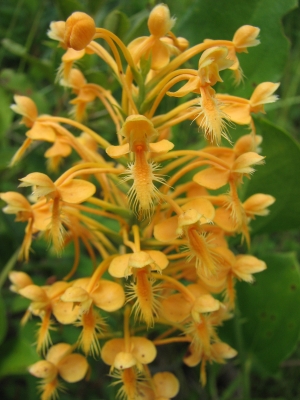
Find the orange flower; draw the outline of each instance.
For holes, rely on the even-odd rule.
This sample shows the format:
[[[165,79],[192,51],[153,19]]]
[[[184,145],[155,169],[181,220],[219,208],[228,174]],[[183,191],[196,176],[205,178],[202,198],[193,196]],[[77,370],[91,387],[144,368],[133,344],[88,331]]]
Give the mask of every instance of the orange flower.
[[[129,201],[133,208],[138,211],[140,217],[149,217],[152,213],[155,202],[159,200],[161,196],[159,191],[154,184],[155,181],[163,184],[165,179],[154,172],[159,169],[157,164],[149,162],[147,159],[148,152],[155,153],[167,152],[172,149],[174,145],[166,139],[162,140],[156,143],[152,143],[158,135],[158,132],[155,130],[151,121],[142,115],[133,115],[127,118],[119,134],[125,137],[127,143],[119,146],[110,146],[105,150],[110,157],[117,158],[129,153],[133,152],[135,156],[135,161],[129,167],[124,174],[127,174],[123,181],[133,180],[133,184],[128,193]]]
[[[187,241],[187,254],[190,259],[196,258],[196,265],[197,273],[201,276],[203,275],[208,276],[216,273],[218,262],[218,256],[214,251],[213,236],[206,233],[206,227],[208,223],[211,223],[215,216],[215,210],[213,206],[207,199],[199,199],[188,201],[182,208],[182,214],[167,219],[157,224],[154,228],[154,235],[157,240],[170,243],[178,237],[184,235]]]
[[[179,54],[180,52],[179,48],[167,42],[164,37],[169,33],[175,23],[175,19],[170,17],[170,13],[168,7],[164,4],[160,4],[153,8],[149,16],[148,23],[148,27],[151,34],[149,37],[141,37],[131,42],[128,46],[128,48],[132,55],[134,60],[136,63],[143,57],[147,59],[151,56],[151,69],[158,70],[166,66],[169,62],[171,54]]]
[[[29,284],[19,289],[18,294],[32,301],[29,307],[29,312],[41,318],[42,322],[37,334],[37,351],[45,350],[51,341],[49,331],[51,328],[52,322],[50,318],[53,312],[55,316],[55,305],[59,300],[59,298],[69,285],[67,282],[55,282],[53,285],[41,287],[33,284]],[[68,318],[72,318],[77,315],[78,311],[71,308],[73,307],[69,307],[63,311],[68,315]],[[11,279],[14,279],[13,274]]]
[[[47,230],[49,223],[49,219],[51,216],[51,212],[49,204],[41,204],[40,207],[34,208],[27,200],[24,196],[18,193],[13,192],[0,193],[0,198],[5,201],[8,205],[4,207],[3,211],[8,214],[16,214],[16,221],[27,222],[27,225],[25,229],[25,235],[20,251],[19,255],[20,259],[24,258],[27,262],[29,258],[29,253],[33,236],[36,232],[43,231]]]
[[[94,310],[93,305],[108,312],[112,312],[121,308],[125,301],[124,291],[121,285],[104,279],[100,279],[103,272],[104,261],[95,271],[91,278],[84,278],[74,281],[73,285],[66,290],[60,299],[64,303],[72,305],[72,307],[78,306],[79,310],[78,313],[79,321],[78,325],[82,326],[83,328],[79,341],[86,355],[87,354],[91,353],[96,356],[100,353],[100,349],[97,335],[101,330],[101,328],[105,325],[100,315]]]
[[[93,195],[96,189],[93,184],[84,180],[76,179],[69,179],[59,183],[57,185],[46,175],[42,173],[34,172],[19,180],[23,183],[20,184],[21,187],[33,186],[34,189],[32,195],[38,199],[44,197],[48,200],[52,199],[52,217],[50,222],[49,220],[49,226],[53,243],[56,250],[60,251],[63,245],[64,233],[64,228],[62,223],[61,210],[61,202],[73,204],[78,204],[83,202]]]
[[[29,372],[34,376],[38,378],[42,378],[42,382],[40,386],[42,393],[41,400],[49,400],[57,397],[57,391],[62,387],[58,380],[58,375],[65,381],[69,383],[74,383],[83,379],[86,375],[89,367],[85,357],[79,354],[72,353],[73,347],[66,343],[60,343],[51,347],[48,352],[45,360],[39,361],[29,367]]]
[[[197,76],[192,75],[188,82],[181,88],[175,92],[166,92],[170,96],[181,97],[192,92],[201,94],[199,105],[200,111],[195,119],[200,127],[204,130],[205,136],[211,143],[220,144],[221,138],[222,136],[228,140],[229,140],[227,133],[227,126],[229,118],[223,110],[223,106],[221,102],[216,99],[215,91],[211,88],[218,82],[222,82],[219,72],[230,67],[232,65],[232,61],[228,59],[228,49],[225,47],[213,47],[204,51],[200,58],[198,66]]]
[[[168,266],[168,259],[162,252],[154,250],[146,250],[144,251],[140,251],[130,254],[125,254],[114,258],[110,265],[108,270],[111,275],[117,278],[126,277],[133,274],[135,279],[129,287],[129,292],[126,301],[135,300],[135,301],[132,311],[135,311],[135,318],[142,317],[148,326],[153,325],[154,317],[157,313],[159,307],[159,303],[155,293],[159,287],[153,285],[154,281],[151,275],[151,271],[162,271]]]

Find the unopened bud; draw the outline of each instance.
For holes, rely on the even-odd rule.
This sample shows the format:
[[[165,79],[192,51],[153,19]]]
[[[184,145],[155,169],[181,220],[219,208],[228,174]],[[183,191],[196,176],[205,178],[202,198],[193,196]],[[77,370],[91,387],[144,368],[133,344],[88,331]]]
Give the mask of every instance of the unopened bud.
[[[66,21],[65,31],[64,36],[64,41],[67,46],[72,48],[77,51],[83,50],[92,40],[95,34],[96,27],[93,19],[88,15],[84,13],[80,12],[74,12]]]
[[[148,27],[151,34],[159,38],[165,36],[172,28],[175,23],[175,19],[170,17],[170,13],[169,9],[166,5],[160,4],[155,7],[154,7],[149,16],[148,23]]]

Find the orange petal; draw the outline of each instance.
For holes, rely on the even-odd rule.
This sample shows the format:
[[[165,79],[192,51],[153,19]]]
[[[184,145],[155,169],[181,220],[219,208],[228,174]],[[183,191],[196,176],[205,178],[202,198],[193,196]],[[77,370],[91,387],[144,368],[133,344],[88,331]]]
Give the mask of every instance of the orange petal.
[[[125,295],[122,286],[117,283],[106,280],[101,280],[98,284],[97,289],[91,293],[91,296],[95,305],[100,308],[106,311],[110,312],[115,311],[121,308],[125,302]]]
[[[221,207],[216,210],[214,221],[214,222],[226,232],[235,232],[237,228],[236,222],[234,220],[231,216],[231,211],[225,208]]]
[[[44,289],[36,285],[29,285],[19,290],[19,294],[20,294],[24,297],[36,302],[43,302],[48,301],[48,298]]]
[[[69,354],[61,359],[57,366],[58,367],[59,375],[66,381],[70,383],[75,382],[82,380],[85,376],[88,370],[88,364],[86,359],[83,355],[79,354]]]
[[[113,363],[113,366],[118,369],[125,369],[133,367],[135,364],[136,366],[136,360],[132,354],[128,352],[119,352],[116,356]]]
[[[228,179],[230,174],[230,171],[225,169],[209,168],[207,168],[202,171],[198,172],[193,178],[193,181],[206,188],[215,190],[220,188],[228,183]]]
[[[5,201],[8,205],[7,206],[3,208],[3,211],[8,214],[15,214],[19,212],[20,211],[27,211],[31,212],[31,206],[30,204],[24,196],[16,192],[5,192],[7,193],[2,193],[0,194],[0,198]]]
[[[114,277],[119,278],[123,278],[127,272],[131,274],[128,270],[128,265],[131,254],[125,254],[117,257],[113,259],[108,269],[109,273]]]
[[[179,390],[179,382],[178,380],[172,373],[168,372],[158,372],[160,373],[156,373],[153,377],[153,380],[157,395],[162,398],[169,399],[173,398],[174,397],[178,394]]]
[[[22,187],[33,186],[40,186],[44,188],[49,188],[49,191],[55,191],[56,189],[55,185],[54,184],[50,178],[45,174],[37,172],[35,172],[29,174],[23,178],[19,179],[22,183],[18,186]]]
[[[229,104],[225,104],[225,105],[222,109],[223,112],[227,114],[230,118],[231,121],[240,125],[247,125],[251,123],[250,107],[249,104],[242,104],[233,103]]]
[[[46,382],[53,380],[56,376],[58,371],[57,370],[56,366],[50,362],[45,360],[42,360],[32,365],[28,368],[29,372],[34,376],[38,378],[43,378]]]
[[[167,219],[154,226],[154,237],[158,240],[162,242],[169,242],[175,240],[178,236],[177,232],[176,231],[178,227],[178,215]]]
[[[157,264],[160,269],[161,270],[165,269],[168,266],[169,262],[169,261],[166,255],[163,253],[159,251],[153,250],[147,250],[146,252],[149,254],[153,261]]]
[[[245,211],[248,216],[254,215],[258,215],[263,216],[268,215],[269,211],[267,208],[275,202],[276,200],[273,196],[259,193],[258,193],[251,196],[243,203],[243,207]]]
[[[59,190],[62,200],[68,203],[77,204],[85,201],[95,193],[96,189],[95,185],[87,181],[78,179],[73,179],[59,186]]]
[[[151,60],[151,68],[154,70],[158,70],[162,68],[168,64],[170,59],[170,53],[167,45],[161,41],[157,40],[152,47],[151,52],[152,57]]]
[[[106,149],[106,153],[112,158],[117,158],[121,157],[126,154],[128,154],[130,151],[129,147],[129,143],[125,143],[127,144],[116,146],[110,146]]]
[[[54,364],[55,365],[57,365],[61,359],[72,352],[72,346],[66,343],[60,343],[51,347],[48,351],[46,358],[46,360]]]
[[[200,219],[200,223],[206,223],[208,219],[210,221],[214,220],[215,213],[215,209],[214,207],[209,200],[199,198],[199,199],[192,200],[186,203],[182,208],[184,211],[190,209],[194,209],[202,216]]]
[[[192,76],[187,83],[180,88],[180,89],[175,92],[167,92],[167,95],[171,97],[182,97],[190,93],[194,92],[199,93],[199,78],[196,76]]]
[[[263,104],[272,103],[278,100],[278,96],[273,94],[278,88],[280,85],[280,83],[264,82],[263,82],[256,87],[250,99],[251,106],[254,108],[258,106]]]
[[[125,350],[125,344],[124,339],[119,338],[121,339],[113,339],[106,342],[102,348],[101,355],[101,357],[104,363],[111,366],[114,362],[115,358],[117,354]]]
[[[260,272],[266,269],[267,267],[265,262],[253,256],[247,255],[241,255],[236,257],[236,263],[233,268],[233,272],[241,279],[248,282],[252,282],[253,278],[251,274]]]
[[[165,139],[155,143],[150,143],[149,146],[149,150],[152,152],[157,153],[168,152],[168,151],[173,149],[174,145],[173,143]]]
[[[180,292],[176,294],[172,295],[166,299],[163,299],[161,303],[161,308],[163,316],[169,321],[175,323],[180,323],[184,321],[190,314],[191,309],[192,305]]]
[[[141,363],[143,364],[147,364],[151,362],[155,359],[157,352],[155,345],[149,340],[143,337],[132,337],[131,336],[130,341],[133,346],[133,348],[132,353],[137,360]]]
[[[259,165],[264,163],[264,161],[263,161],[265,157],[258,154],[254,152],[248,152],[239,156],[235,161],[232,168],[232,171],[240,173],[250,174],[255,170],[250,166],[255,165]]]
[[[56,133],[53,127],[49,126],[45,123],[43,123],[36,121],[33,126],[30,130],[26,132],[26,136],[31,139],[34,140],[38,140],[50,142],[54,142],[56,138]]]
[[[78,319],[79,315],[80,308],[78,306],[74,306],[74,304],[61,301],[57,301],[53,303],[52,304],[52,312],[55,317],[59,323],[64,324],[72,324]]]

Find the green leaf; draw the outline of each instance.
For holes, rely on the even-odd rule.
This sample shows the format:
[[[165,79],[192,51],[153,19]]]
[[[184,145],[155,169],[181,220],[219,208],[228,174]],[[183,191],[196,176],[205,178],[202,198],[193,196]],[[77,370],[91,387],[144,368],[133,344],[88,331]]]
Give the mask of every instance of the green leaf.
[[[57,0],[56,2],[59,10],[63,17],[63,19],[67,19],[72,13],[76,11],[80,11],[84,12],[85,10],[85,8],[80,1],[76,0]]]
[[[9,127],[11,123],[12,119],[12,112],[10,109],[10,100],[4,90],[0,87],[0,143],[4,143],[5,138],[5,134]]]
[[[6,341],[5,346],[1,346],[0,349],[1,358],[0,365],[0,377],[11,375],[22,374],[27,373],[28,366],[34,363],[39,360],[39,358],[34,348],[27,338],[22,337],[22,333],[16,338]]]
[[[279,365],[294,349],[298,341],[300,328],[300,317],[298,304],[300,304],[300,280],[299,267],[294,253],[286,253],[284,254],[274,254],[261,257],[267,264],[268,268],[263,273],[257,274],[255,283],[252,286],[243,282],[237,285],[237,297],[243,323],[242,325],[243,341],[246,352],[250,359],[256,358],[266,370],[272,373],[276,372]]]
[[[265,120],[258,120],[255,122],[257,129],[257,133],[263,136],[262,149],[261,154],[266,156],[265,165],[258,167],[246,189],[245,199],[251,195],[257,193],[262,193],[269,194],[275,197],[276,201],[270,208],[270,214],[265,217],[259,217],[254,221],[251,222],[252,233],[270,232],[287,230],[297,228],[300,223],[300,212],[299,214],[300,198],[299,173],[300,169],[300,146],[288,133],[282,130]]]
[[[118,37],[122,39],[128,30],[130,25],[128,17],[125,14],[118,10],[114,10],[108,14],[104,21],[104,28],[105,28],[116,34]]]
[[[7,320],[6,315],[5,304],[2,298],[2,296],[0,296],[0,322],[1,320],[0,327],[0,344],[2,343],[6,335],[7,329]]]

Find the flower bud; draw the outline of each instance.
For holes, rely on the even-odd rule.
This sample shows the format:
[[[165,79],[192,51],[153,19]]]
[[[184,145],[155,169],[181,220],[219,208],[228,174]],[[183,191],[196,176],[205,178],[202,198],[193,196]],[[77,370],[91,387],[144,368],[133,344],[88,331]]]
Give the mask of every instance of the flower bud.
[[[171,30],[175,23],[175,19],[170,17],[170,13],[169,9],[166,5],[160,4],[155,7],[154,7],[149,16],[148,22],[148,26],[149,30],[152,35],[157,37],[160,38],[164,36]]]
[[[67,46],[72,48],[77,51],[85,49],[92,40],[95,34],[95,29],[96,31],[94,20],[88,15],[84,13],[80,12],[74,12],[66,21],[65,31],[64,36],[64,41]]]
[[[179,47],[179,48],[181,51],[185,51],[189,46],[189,41],[186,39],[182,37],[178,37],[177,40]]]

